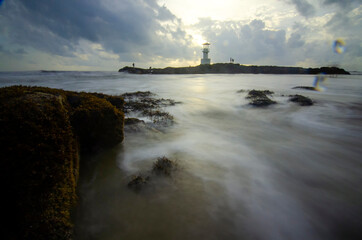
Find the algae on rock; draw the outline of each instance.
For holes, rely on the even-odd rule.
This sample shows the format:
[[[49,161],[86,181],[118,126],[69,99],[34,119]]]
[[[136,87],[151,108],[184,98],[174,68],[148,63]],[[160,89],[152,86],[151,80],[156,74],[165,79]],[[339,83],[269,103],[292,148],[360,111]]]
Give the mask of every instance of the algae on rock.
[[[98,149],[114,145],[123,140],[123,126],[124,118],[123,113],[109,102],[92,94],[72,92],[42,87],[11,86],[0,89],[0,135],[1,171],[0,178],[2,186],[3,198],[2,211],[6,220],[2,227],[3,236],[7,239],[72,239],[71,209],[77,201],[76,190],[79,169],[79,145],[83,151]],[[123,101],[120,97],[119,104]]]

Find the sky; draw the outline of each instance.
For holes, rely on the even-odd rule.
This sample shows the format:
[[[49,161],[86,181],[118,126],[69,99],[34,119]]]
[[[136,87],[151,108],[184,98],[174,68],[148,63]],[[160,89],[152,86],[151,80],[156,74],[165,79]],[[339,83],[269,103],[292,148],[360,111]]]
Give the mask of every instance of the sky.
[[[362,0],[204,0],[47,0],[0,0],[0,71],[56,70],[105,71],[116,71],[123,66],[131,66],[134,62],[136,67],[175,67],[200,65],[202,43],[207,42],[211,43],[209,56],[212,63],[224,63],[233,58],[236,63],[248,65],[272,65],[310,67],[335,66],[350,70],[362,70]],[[335,52],[334,43],[337,39],[345,45]]]

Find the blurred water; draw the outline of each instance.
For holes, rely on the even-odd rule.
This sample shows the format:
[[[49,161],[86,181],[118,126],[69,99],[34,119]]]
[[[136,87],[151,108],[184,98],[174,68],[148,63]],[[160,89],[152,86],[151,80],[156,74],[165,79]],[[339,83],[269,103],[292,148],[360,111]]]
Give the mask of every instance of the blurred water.
[[[228,75],[220,74],[198,75],[135,75],[107,72],[24,72],[20,73],[0,73],[0,86],[7,86],[16,84],[44,86],[80,91],[102,92],[108,94],[118,94],[135,91],[151,91],[165,98],[170,98],[183,103],[166,109],[175,117],[176,124],[165,131],[146,135],[128,134],[120,146],[95,156],[84,158],[79,185],[80,202],[74,214],[76,239],[361,239],[362,235],[362,162],[361,158],[362,128],[362,76],[329,76],[325,84],[327,91],[315,92],[291,88],[297,86],[312,86],[315,77],[310,75],[264,75],[242,74]],[[148,187],[147,191],[136,193],[127,189],[127,182],[132,174],[148,171],[157,157],[164,156],[177,160],[181,169],[171,178],[159,178]],[[266,109],[257,109],[247,106],[246,93],[236,93],[241,89],[268,89],[275,92],[274,98],[279,103]],[[309,107],[301,107],[287,101],[290,94],[300,94],[312,98],[316,103]]]

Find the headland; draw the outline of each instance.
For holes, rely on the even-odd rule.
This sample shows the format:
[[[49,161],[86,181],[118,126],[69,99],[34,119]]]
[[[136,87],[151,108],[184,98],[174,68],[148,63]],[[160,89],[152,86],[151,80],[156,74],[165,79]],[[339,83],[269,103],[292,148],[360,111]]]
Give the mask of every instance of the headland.
[[[125,72],[133,74],[242,74],[240,73],[249,74],[314,74],[345,74],[349,75],[350,73],[341,68],[333,67],[309,68],[296,67],[274,66],[251,66],[238,64],[228,63],[216,63],[214,64],[205,64],[196,66],[182,67],[151,68],[147,69],[126,66],[120,69],[119,68],[119,72]]]

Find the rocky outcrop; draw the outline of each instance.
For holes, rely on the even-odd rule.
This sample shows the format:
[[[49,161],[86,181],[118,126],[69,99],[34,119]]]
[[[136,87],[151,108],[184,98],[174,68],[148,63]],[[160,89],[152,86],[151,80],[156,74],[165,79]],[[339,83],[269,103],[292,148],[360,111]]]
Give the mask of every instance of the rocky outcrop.
[[[119,72],[125,72],[135,74],[196,74],[219,73],[226,73],[233,74],[240,73],[263,74],[318,74],[322,73],[327,74],[350,74],[350,73],[341,68],[333,67],[309,68],[294,67],[272,66],[248,66],[239,64],[227,63],[216,63],[214,64],[210,64],[200,65],[191,67],[182,67],[174,68],[176,67],[156,68],[143,69],[141,68],[129,67],[127,66],[120,69],[119,68]]]
[[[308,86],[297,86],[292,88],[293,89],[301,89],[313,91],[317,91],[318,90],[314,87]]]
[[[0,89],[0,120],[1,172],[0,176],[3,201],[1,208],[5,222],[2,226],[2,232],[4,239],[72,239],[71,209],[77,201],[76,190],[79,169],[79,154],[94,151],[115,145],[123,140],[123,132],[124,116],[122,111],[124,99],[100,94],[80,93],[40,87],[13,86]],[[107,100],[108,97],[113,100],[118,109]]]
[[[163,156],[164,157],[159,157],[153,164],[152,170],[146,173],[139,174],[132,176],[131,180],[128,182],[127,187],[137,192],[141,191],[143,189],[148,185],[146,184],[152,183],[152,179],[159,177],[171,177],[173,173],[179,169],[178,167],[178,163],[175,161]]]
[[[309,106],[313,105],[313,101],[309,98],[301,95],[296,94],[298,95],[290,95],[289,97],[289,101],[294,102],[300,105],[301,106]]]
[[[250,102],[249,104],[255,107],[266,107],[273,104],[274,104],[278,103],[270,99],[267,95],[272,95],[273,93],[272,91],[266,90],[251,90],[245,98],[250,100]]]

